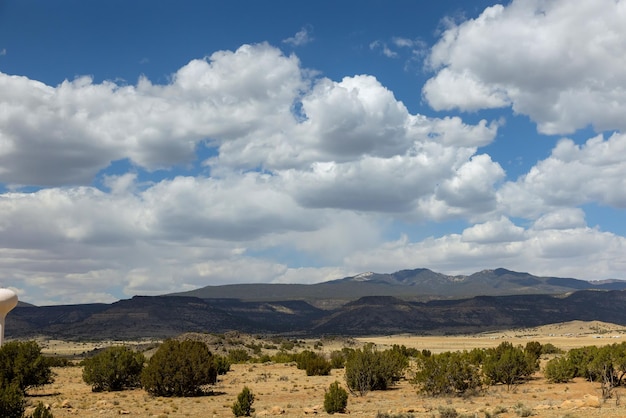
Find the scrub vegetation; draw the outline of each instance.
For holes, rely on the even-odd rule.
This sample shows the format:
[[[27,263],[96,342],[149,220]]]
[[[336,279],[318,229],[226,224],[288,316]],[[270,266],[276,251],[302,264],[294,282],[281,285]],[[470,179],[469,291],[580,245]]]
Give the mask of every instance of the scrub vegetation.
[[[399,344],[358,343],[350,339],[274,342],[268,337],[243,335],[227,344],[209,345],[197,335],[167,340],[157,345],[147,345],[144,353],[136,347],[118,345],[86,353],[82,361],[43,356],[37,342],[8,342],[0,351],[2,385],[0,389],[0,417],[97,416],[112,410],[134,416],[183,416],[191,405],[198,405],[196,412],[216,416],[287,415],[351,413],[351,408],[389,417],[498,416],[508,411],[518,416],[552,416],[547,411],[559,411],[561,406],[550,404],[539,414],[537,405],[549,390],[562,395],[573,393],[572,386],[586,382],[592,389],[588,395],[598,394],[597,406],[607,415],[609,403],[622,412],[620,397],[626,383],[626,343],[615,343],[602,346],[588,345],[563,350],[553,344],[530,340],[522,344],[499,340],[494,346],[457,350],[432,350]],[[99,407],[87,406],[89,396],[61,402],[58,394],[64,390],[63,386],[53,385],[55,374],[68,375],[67,370],[79,377],[94,397],[111,392],[118,393],[107,401],[94,401]],[[144,399],[143,411],[127,405],[126,399]],[[385,408],[387,398],[397,400],[395,405],[418,405],[422,406]],[[469,412],[464,406],[483,403],[482,407]],[[185,397],[198,400],[184,407],[182,401]],[[213,405],[210,410],[201,408],[203,404]]]

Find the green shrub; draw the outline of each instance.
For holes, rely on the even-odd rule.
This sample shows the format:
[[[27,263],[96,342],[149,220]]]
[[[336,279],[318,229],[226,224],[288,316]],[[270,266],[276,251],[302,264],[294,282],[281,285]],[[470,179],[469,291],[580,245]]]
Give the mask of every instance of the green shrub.
[[[292,341],[285,341],[281,343],[280,349],[283,350],[288,351],[292,350],[295,346],[295,343]]]
[[[491,384],[501,383],[506,385],[508,390],[513,385],[520,383],[523,379],[531,375],[537,369],[539,364],[537,358],[532,354],[527,353],[519,347],[514,346],[508,342],[503,342],[497,348],[487,350],[483,365],[483,372]]]
[[[250,356],[246,349],[232,349],[228,351],[228,361],[232,364],[238,364],[245,363],[250,360]]]
[[[483,364],[487,354],[486,355],[486,350],[481,348],[474,348],[467,352],[467,353],[469,360],[472,364],[481,365]]]
[[[52,418],[54,417],[49,407],[45,406],[42,402],[38,402],[38,403],[31,417],[32,418]]]
[[[203,393],[202,386],[215,383],[217,379],[217,370],[213,361],[213,357],[205,343],[197,341],[186,340],[181,342],[176,340],[166,340],[150,359],[141,376],[141,382],[145,390],[149,393],[156,396],[195,396]]]
[[[232,405],[231,409],[233,413],[236,417],[245,416],[249,416],[255,411],[252,407],[255,397],[249,388],[245,386],[238,396],[236,402]]]
[[[344,353],[341,351],[337,350],[330,352],[330,360],[331,368],[335,369],[339,369],[344,368],[346,359]]]
[[[446,353],[437,354],[422,358],[418,362],[418,368],[411,382],[412,383],[419,386],[420,391],[432,396],[449,395],[455,394],[459,395],[478,390],[482,385],[482,375],[479,365],[472,363],[472,356],[466,352],[444,352]]]
[[[414,358],[420,356],[421,352],[416,348],[408,348],[404,345],[393,344],[391,351],[398,352],[398,353],[407,358]]]
[[[542,345],[541,355],[542,354],[562,354],[563,350],[555,346],[551,343],[547,343]]]
[[[298,368],[306,370],[307,376],[322,375],[326,375],[330,374],[331,366],[330,362],[324,358],[321,354],[316,353],[309,350],[305,350],[298,354],[295,358],[296,363]]]
[[[266,353],[252,360],[256,363],[270,363],[272,360],[270,355]]]
[[[598,347],[594,346],[587,346],[585,347],[575,348],[568,351],[567,356],[575,370],[574,377],[582,377],[593,382],[594,378],[588,369],[588,366],[597,355],[598,353]]]
[[[135,388],[141,386],[141,375],[144,365],[145,359],[144,355],[124,346],[116,346],[105,349],[94,356],[83,361],[83,371],[82,375],[84,382],[91,385],[94,392],[109,391],[118,391],[129,388]]]
[[[294,361],[295,361],[295,355],[291,353],[288,353],[282,350],[271,356],[271,360],[276,363],[288,363]]]
[[[262,347],[261,344],[250,343],[243,345],[247,348],[251,349],[254,354],[258,356],[259,355],[260,355],[262,351]]]
[[[0,417],[7,418],[22,418],[25,408],[25,403],[22,390],[17,383],[6,384],[5,382],[0,385]]]
[[[538,360],[540,356],[541,356],[543,348],[541,343],[540,343],[536,341],[531,341],[526,344],[526,345],[524,349],[524,352]]]
[[[32,387],[38,387],[53,382],[52,373],[47,361],[41,354],[41,350],[39,346],[36,342],[32,341],[21,342],[17,341],[12,341],[4,344],[0,349],[0,385],[5,386],[12,383],[16,384],[23,393],[28,389]]]
[[[339,382],[336,381],[330,385],[329,389],[325,392],[324,401],[324,409],[327,413],[331,414],[336,413],[344,413],[347,407],[348,395],[347,391],[340,387]]]
[[[546,379],[552,383],[566,383],[573,379],[575,375],[576,371],[576,367],[572,363],[569,358],[565,357],[558,357],[550,360],[546,365],[544,371],[544,375]]]
[[[405,357],[391,350],[387,350],[380,352],[376,350],[372,344],[367,344],[361,349],[352,351],[347,358],[345,366],[345,376],[347,386],[352,393],[357,393],[362,396],[371,390],[385,390],[391,385],[399,380],[403,375],[404,371],[408,366],[408,359]]]
[[[621,345],[613,344],[611,345],[602,347],[598,350],[597,354],[589,364],[588,366],[588,370],[594,377],[594,381],[602,382],[603,386],[608,389],[619,386],[623,372],[620,363],[623,362],[624,353]]]
[[[296,365],[298,369],[305,370],[307,365],[309,361],[319,356],[318,354],[312,351],[308,350],[305,350],[295,355],[294,358]]]
[[[440,406],[438,409],[440,418],[456,418],[458,417],[458,413],[455,408],[451,407],[446,407]]]
[[[62,357],[44,357],[47,365],[50,367],[69,367],[74,365],[71,361],[66,358]]]
[[[375,417],[376,418],[414,418],[414,414],[410,413],[396,413],[398,414],[385,413],[378,411]]]
[[[213,357],[213,361],[215,365],[216,369],[218,375],[225,375],[229,370],[230,372],[231,364],[226,356],[214,355]]]
[[[532,415],[533,415],[533,410],[530,408],[521,403],[519,403],[514,406],[515,413],[519,416],[522,417],[528,417]]]

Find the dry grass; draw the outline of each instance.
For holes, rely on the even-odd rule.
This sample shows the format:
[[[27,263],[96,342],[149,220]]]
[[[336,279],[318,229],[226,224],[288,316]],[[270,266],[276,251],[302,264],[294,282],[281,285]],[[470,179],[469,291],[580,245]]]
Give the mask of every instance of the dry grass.
[[[319,415],[327,415],[323,410],[324,391],[334,380],[344,383],[343,370],[333,370],[331,376],[309,376],[291,364],[244,364],[235,366],[213,386],[214,395],[194,398],[153,398],[140,389],[114,393],[92,393],[89,386],[83,383],[79,366],[54,370],[57,374],[55,383],[30,392],[29,402],[35,404],[40,401],[51,405],[55,417],[108,417],[124,415],[135,417],[232,417],[231,406],[244,385],[250,387],[256,397],[254,404],[257,416],[279,414],[288,417],[299,417],[314,411]],[[613,399],[590,406],[600,394],[599,384],[579,380],[566,384],[548,384],[539,373],[535,378],[509,392],[502,386],[489,387],[484,394],[466,398],[429,398],[417,394],[415,388],[406,381],[402,381],[390,391],[371,392],[361,398],[351,395],[348,401],[349,415],[375,417],[377,412],[416,417],[440,417],[440,407],[453,408],[462,417],[518,417],[530,412],[538,417],[626,417],[626,408]],[[615,337],[626,335],[626,329],[608,324],[576,322],[565,324],[493,334],[446,337],[399,336],[360,338],[360,342],[373,341],[382,349],[393,344],[400,344],[436,352],[495,346],[505,340],[520,345],[532,340],[552,344],[565,349],[587,345],[602,345],[616,342]],[[86,351],[87,346],[58,342],[49,342],[44,351],[60,354]],[[329,352],[342,347],[346,340],[324,340],[320,351]],[[307,341],[298,349],[312,348],[315,341]],[[241,336],[244,344],[253,337]],[[229,347],[221,345],[224,352]]]

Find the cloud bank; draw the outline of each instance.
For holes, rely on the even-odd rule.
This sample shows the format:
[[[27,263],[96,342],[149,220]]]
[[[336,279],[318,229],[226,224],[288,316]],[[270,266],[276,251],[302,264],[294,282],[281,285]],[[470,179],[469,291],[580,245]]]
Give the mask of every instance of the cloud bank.
[[[450,25],[430,52],[426,65],[437,73],[424,85],[423,94],[430,105],[437,110],[459,109],[464,111],[511,106],[515,112],[526,115],[536,122],[539,132],[547,134],[568,134],[592,124],[598,130],[624,130],[626,125],[622,116],[626,110],[626,75],[622,69],[626,63],[626,27],[622,24],[626,18],[626,2],[611,0],[580,0],[574,8],[568,0],[513,0],[509,6],[495,5],[484,10],[477,18]]]
[[[433,76],[422,89],[425,100],[436,110],[459,109],[467,111],[511,106],[515,112],[529,115],[542,133],[568,133],[591,124],[603,132],[579,145],[566,137],[557,143],[550,154],[518,179],[507,179],[505,168],[481,149],[497,140],[500,121],[484,119],[471,124],[454,115],[436,117],[413,113],[373,76],[364,74],[330,80],[304,67],[297,57],[266,43],[244,45],[234,51],[219,51],[181,66],[166,84],[155,84],[143,76],[135,84],[96,83],[89,77],[80,77],[52,86],[21,76],[0,74],[0,182],[5,186],[0,198],[0,267],[3,273],[1,285],[16,288],[22,299],[41,304],[110,301],[136,294],[158,294],[232,282],[318,282],[370,270],[384,272],[420,266],[455,274],[495,267],[591,279],[624,276],[624,237],[587,224],[581,206],[590,203],[624,209],[626,137],[621,133],[626,95],[622,94],[624,54],[624,2],[588,0],[573,9],[566,1],[519,1],[486,9],[478,18],[449,26],[427,57]],[[465,224],[457,232],[416,239],[422,226],[432,222]],[[121,160],[130,167],[122,173],[113,170]],[[573,23],[583,25],[584,30],[567,30]]]

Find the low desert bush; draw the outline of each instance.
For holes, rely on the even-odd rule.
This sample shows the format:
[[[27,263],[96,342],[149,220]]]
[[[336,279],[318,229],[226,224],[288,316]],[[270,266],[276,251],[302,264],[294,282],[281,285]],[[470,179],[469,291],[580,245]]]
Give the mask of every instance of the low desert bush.
[[[416,348],[409,348],[404,345],[402,345],[394,344],[391,349],[392,351],[400,353],[403,356],[409,358],[415,358],[420,356],[421,354],[420,350]]]
[[[295,361],[295,356],[297,355],[290,353],[285,352],[287,351],[280,350],[272,356],[271,355],[271,360],[275,363],[289,363],[293,361]]]
[[[50,407],[45,405],[41,402],[38,402],[38,403],[30,418],[54,418],[53,414],[50,409]]]
[[[331,414],[338,413],[344,413],[347,407],[348,395],[347,391],[340,386],[338,381],[336,381],[330,385],[329,389],[325,392],[324,401],[324,409],[327,413]]]
[[[528,417],[532,415],[533,415],[533,410],[530,408],[521,403],[519,403],[514,406],[515,413],[520,417]]]
[[[246,416],[250,416],[255,411],[252,407],[255,397],[249,388],[246,385],[238,395],[236,402],[232,405],[231,409],[233,413],[236,417]]]
[[[217,374],[220,375],[225,375],[229,370],[230,372],[231,364],[227,357],[218,355],[213,355],[213,361],[216,367]]]
[[[474,392],[480,389],[482,385],[482,374],[479,365],[472,362],[473,357],[467,352],[446,352],[439,354],[435,354],[428,357],[422,357],[417,362],[417,369],[411,383],[419,387],[420,391],[431,396],[452,395],[461,395]]]
[[[238,364],[245,363],[250,360],[250,356],[247,350],[243,349],[232,349],[228,351],[228,361],[232,364]]]
[[[377,412],[375,418],[414,418],[414,414],[408,413],[398,413],[394,414],[388,413]]]
[[[486,350],[486,355],[483,364],[482,370],[489,383],[494,384],[501,383],[506,385],[508,389],[521,382],[526,378],[533,374],[538,369],[539,363],[535,353],[526,351],[519,347],[507,342],[502,342],[498,347]]]
[[[21,389],[17,383],[7,384],[3,382],[0,386],[0,417],[7,418],[22,418],[25,408],[25,403],[22,389]]]
[[[46,364],[50,367],[70,367],[74,365],[71,361],[66,358],[62,357],[45,357]]]
[[[362,396],[371,390],[386,390],[403,376],[405,370],[408,366],[409,362],[407,358],[392,350],[378,351],[374,348],[373,344],[367,344],[361,349],[351,351],[346,361],[345,368],[345,375],[346,383],[350,391],[358,394]]]
[[[562,354],[564,351],[551,343],[546,343],[542,345],[542,349],[541,354]]]
[[[124,346],[114,346],[104,350],[94,356],[83,361],[83,371],[82,376],[84,381],[92,386],[92,391],[96,392],[107,391],[118,391],[130,388],[135,388],[141,386],[141,375],[144,365],[145,359],[144,355]]]
[[[346,357],[342,351],[337,350],[330,352],[330,358],[331,368],[335,369],[339,369],[344,368],[345,364]]]
[[[439,414],[439,418],[456,418],[458,417],[458,413],[455,408],[451,407],[447,407],[441,406],[438,409]]]
[[[313,352],[309,350],[305,350],[298,354],[295,358],[296,363],[298,368],[306,370],[307,376],[325,376],[330,374],[331,366],[330,362],[323,357],[323,355]]]
[[[570,359],[566,357],[558,357],[550,360],[546,365],[544,371],[544,375],[549,382],[554,383],[566,383],[570,381],[574,378],[576,372],[576,368]]]
[[[151,358],[142,373],[141,380],[142,385],[147,392],[155,396],[195,396],[203,393],[202,386],[215,383],[217,379],[217,370],[213,361],[213,357],[206,344],[198,341],[184,340],[186,341],[166,340]]]
[[[46,358],[41,355],[41,349],[37,343],[33,341],[12,341],[4,344],[0,349],[0,386],[4,387],[11,384],[15,384],[24,393],[28,388],[37,387],[53,382],[52,372]]]

